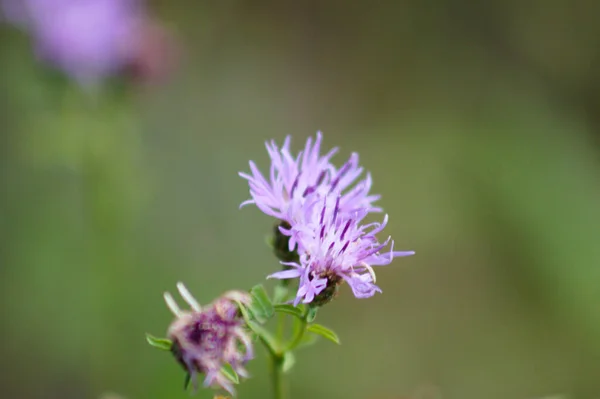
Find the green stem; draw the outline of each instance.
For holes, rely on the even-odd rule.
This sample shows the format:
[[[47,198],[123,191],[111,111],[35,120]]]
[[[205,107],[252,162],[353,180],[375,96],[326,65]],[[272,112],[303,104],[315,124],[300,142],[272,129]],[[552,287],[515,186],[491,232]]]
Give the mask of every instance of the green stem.
[[[290,351],[294,349],[299,345],[303,338],[306,330],[307,324],[307,320],[306,318],[308,314],[308,308],[307,310],[303,316],[303,318],[299,321],[301,325],[297,330],[296,328],[295,334],[286,348],[285,351]]]
[[[269,353],[272,358],[275,358],[280,356],[277,350],[266,340],[262,337],[259,338]]]
[[[269,353],[271,370],[271,376],[273,387],[273,394],[274,399],[285,399],[289,398],[286,385],[283,374],[283,363],[284,357],[282,352],[278,345],[274,345],[270,340],[266,339],[264,335],[259,334],[259,338]]]
[[[282,341],[285,329],[285,323],[286,317],[285,319],[285,314],[281,313],[278,313],[277,320],[277,326],[276,335],[279,342],[281,342]]]
[[[271,359],[271,374],[273,394],[273,399],[285,399],[289,398],[285,379],[283,375],[282,364],[283,366],[283,357],[280,355],[272,354]]]
[[[283,351],[279,350],[280,351],[271,351],[271,374],[273,394],[274,399],[285,399],[289,398],[288,387],[283,374]],[[283,338],[285,331],[285,324],[286,318],[283,313],[278,313],[276,335],[278,342],[283,342]],[[277,299],[280,301],[284,301],[288,290],[282,284],[284,291],[280,293],[281,297]]]

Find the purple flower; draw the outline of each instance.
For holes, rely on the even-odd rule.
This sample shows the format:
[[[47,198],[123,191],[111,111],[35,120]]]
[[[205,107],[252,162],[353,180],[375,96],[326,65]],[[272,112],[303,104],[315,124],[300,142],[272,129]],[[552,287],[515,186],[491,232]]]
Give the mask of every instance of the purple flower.
[[[329,292],[328,288],[335,289],[341,282],[346,281],[357,298],[365,298],[382,291],[375,283],[376,279],[373,266],[388,265],[396,257],[413,255],[414,251],[393,251],[393,242],[389,236],[382,244],[376,239],[376,234],[382,231],[387,224],[388,216],[386,215],[381,223],[360,224],[369,211],[367,207],[343,215],[340,207],[342,196],[329,195],[323,198],[312,196],[306,199],[299,219],[288,231],[298,243],[299,263],[291,262],[284,262],[290,269],[271,274],[269,278],[285,279],[299,278],[299,287],[294,304],[302,303],[313,303],[317,297],[317,304],[330,300],[334,291]],[[380,252],[391,243],[389,252]],[[318,298],[323,292],[326,298]]]
[[[248,293],[237,291],[231,291],[227,292],[203,309],[182,283],[178,283],[177,287],[181,295],[190,306],[191,311],[182,311],[169,293],[164,294],[166,303],[176,317],[168,330],[168,336],[173,342],[173,351],[178,360],[190,375],[194,388],[197,388],[197,373],[205,374],[204,386],[217,386],[223,388],[233,395],[235,391],[232,383],[222,371],[222,367],[228,363],[242,377],[249,377],[244,367],[245,363],[253,357],[252,341],[238,312],[237,302],[248,304],[252,301]]]
[[[379,199],[380,195],[369,195],[372,181],[369,173],[364,179],[356,182],[364,169],[358,165],[358,154],[353,153],[345,164],[339,170],[329,162],[338,149],[334,148],[324,155],[319,154],[323,135],[319,131],[313,144],[312,137],[307,140],[304,150],[299,152],[294,158],[290,152],[290,136],[285,139],[283,146],[279,149],[273,140],[265,144],[271,160],[271,167],[268,181],[258,169],[254,162],[249,162],[252,175],[240,172],[240,176],[248,180],[250,188],[251,199],[242,203],[241,207],[250,204],[254,204],[265,213],[289,224],[294,225],[297,218],[302,217],[301,212],[307,197],[322,197],[333,194],[340,196],[339,212],[343,214],[349,214],[359,209],[368,209],[373,212],[381,211],[381,208],[373,207],[372,203]]]
[[[251,198],[240,206],[253,203],[265,213],[281,221],[276,232],[275,251],[285,270],[270,275],[269,278],[286,279],[299,278],[299,286],[294,303],[304,302],[319,306],[331,300],[342,282],[346,281],[357,298],[368,298],[381,290],[376,284],[373,266],[388,265],[394,257],[414,255],[413,251],[394,251],[390,236],[381,244],[375,236],[384,229],[388,219],[386,214],[382,223],[362,224],[363,220],[368,213],[382,211],[372,205],[380,196],[369,194],[372,183],[370,173],[363,180],[357,181],[363,170],[358,164],[358,155],[354,152],[345,164],[338,169],[329,162],[338,149],[335,148],[322,157],[320,151],[322,136],[319,131],[313,146],[312,138],[308,139],[304,150],[294,157],[289,150],[290,140],[288,136],[280,150],[274,142],[266,143],[271,160],[271,168],[268,180],[263,176],[254,163],[250,161],[251,174],[239,173],[249,182]],[[381,253],[391,243],[389,251]]]
[[[36,52],[40,58],[63,70],[81,83],[87,85],[96,83],[105,77],[118,71],[131,61],[134,56],[134,48],[140,25],[144,17],[141,0],[2,0],[5,13],[10,21],[25,28],[33,35],[36,45]]]

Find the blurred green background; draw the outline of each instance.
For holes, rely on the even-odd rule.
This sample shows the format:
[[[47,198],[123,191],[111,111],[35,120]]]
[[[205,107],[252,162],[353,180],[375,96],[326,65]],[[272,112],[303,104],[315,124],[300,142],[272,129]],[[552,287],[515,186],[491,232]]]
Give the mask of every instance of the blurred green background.
[[[249,288],[279,266],[263,241],[274,222],[254,208],[237,209],[248,196],[247,184],[237,176],[251,158],[264,170],[269,164],[263,141],[293,135],[294,150],[318,130],[324,131],[326,147],[341,146],[337,164],[357,150],[391,219],[387,229],[400,249],[413,249],[418,253],[377,271],[383,293],[365,301],[353,298],[348,288],[319,314],[319,321],[340,333],[342,347],[325,342],[301,352],[291,382],[293,398],[402,399],[472,399],[538,398],[558,394],[590,399],[600,397],[600,92],[600,3],[562,0],[473,2],[458,0],[380,2],[249,0],[213,1],[153,2],[153,10],[176,34],[181,49],[180,66],[165,83],[90,96],[75,85],[60,81],[36,64],[27,38],[7,26],[1,30],[0,95],[0,296],[0,396],[4,398],[96,398],[113,391],[128,399],[185,398],[182,370],[172,358],[147,346],[143,333],[163,335],[171,319],[161,295],[182,280],[203,304],[230,288]],[[270,398],[264,351],[249,367],[253,377],[239,387],[239,398]],[[418,393],[426,386],[436,387],[439,396]],[[201,389],[196,398],[212,398],[212,392]]]

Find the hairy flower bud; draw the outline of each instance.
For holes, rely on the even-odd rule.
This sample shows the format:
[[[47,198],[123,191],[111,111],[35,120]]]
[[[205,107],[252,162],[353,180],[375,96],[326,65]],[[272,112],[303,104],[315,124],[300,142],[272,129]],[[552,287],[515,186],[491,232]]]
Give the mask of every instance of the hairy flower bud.
[[[182,297],[190,305],[191,311],[181,311],[169,292],[164,294],[167,305],[176,317],[168,329],[168,336],[173,342],[172,352],[178,361],[189,374],[194,388],[197,388],[197,374],[205,374],[204,386],[213,386],[220,387],[234,395],[233,385],[221,369],[228,363],[238,375],[246,378],[248,374],[244,367],[245,363],[253,357],[253,351],[251,339],[245,328],[244,321],[239,315],[237,302],[249,304],[251,300],[250,294],[239,291],[231,291],[227,292],[203,309],[181,282],[177,286]]]

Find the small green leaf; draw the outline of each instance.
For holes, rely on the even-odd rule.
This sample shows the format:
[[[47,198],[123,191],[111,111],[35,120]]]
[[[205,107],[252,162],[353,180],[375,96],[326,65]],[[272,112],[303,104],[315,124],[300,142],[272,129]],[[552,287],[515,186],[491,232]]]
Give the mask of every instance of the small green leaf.
[[[306,321],[309,323],[312,323],[315,319],[319,308],[317,307],[309,307],[308,312],[306,317]]]
[[[282,368],[282,372],[287,373],[294,365],[296,360],[294,354],[290,351],[286,351],[283,355]]]
[[[251,314],[251,318],[261,324],[265,324],[268,320],[265,315],[264,312],[260,306],[253,306],[254,304],[251,307],[247,309]]]
[[[150,334],[146,333],[146,339],[149,344],[154,347],[163,350],[167,351],[171,351],[172,347],[172,341],[166,338],[159,338],[155,337]]]
[[[253,298],[252,307],[253,312],[255,309],[259,310],[259,313],[267,319],[270,319],[274,314],[273,305],[266,291],[262,285],[257,285],[252,288],[250,292]]]
[[[239,309],[242,316],[246,323],[247,323],[251,320],[251,316],[248,311],[248,310],[244,304],[239,301],[235,301],[238,306]]]
[[[319,324],[312,324],[307,327],[307,331],[309,331],[315,334],[317,334],[337,344],[341,344],[339,338],[335,332],[324,326]]]
[[[185,377],[184,384],[184,389],[185,391],[188,387],[191,380],[191,375],[188,373],[187,372]]]
[[[303,314],[302,310],[298,308],[288,304],[277,304],[279,305],[274,305],[274,310],[277,312],[286,313],[294,316],[302,320],[303,320]]]
[[[239,377],[237,373],[232,367],[231,365],[227,364],[225,364],[221,369],[221,371],[225,377],[235,384],[239,384]]]

